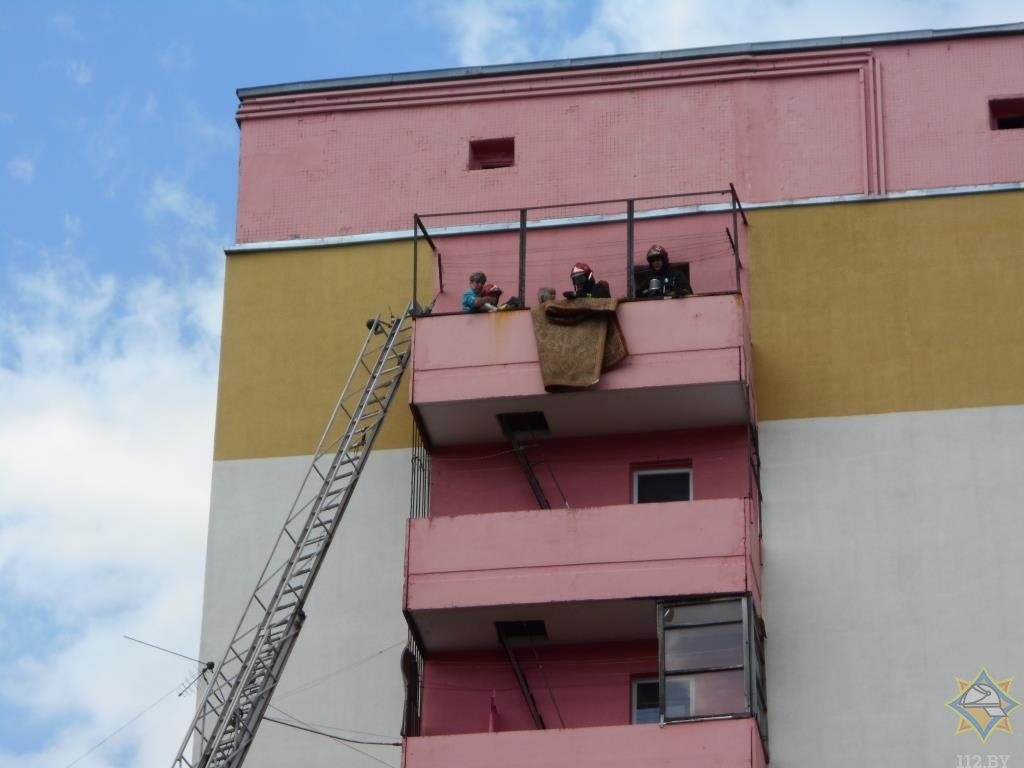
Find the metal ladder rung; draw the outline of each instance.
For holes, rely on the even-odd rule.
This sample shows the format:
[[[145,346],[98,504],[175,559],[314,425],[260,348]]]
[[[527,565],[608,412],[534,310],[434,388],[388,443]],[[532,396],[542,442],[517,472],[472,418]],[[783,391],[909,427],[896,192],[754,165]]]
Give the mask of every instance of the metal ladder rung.
[[[289,603],[282,603],[278,605],[275,609],[275,614],[283,611],[289,611],[297,605],[297,600]]]
[[[201,754],[204,768],[238,767],[245,756],[281,676],[285,663],[302,625],[301,613],[295,616],[313,583],[320,560],[331,542],[365,464],[369,451],[389,408],[411,356],[412,319],[419,307],[412,302],[401,316],[384,320],[378,317],[368,336],[330,419],[300,493],[285,522],[282,533],[210,687],[198,705],[192,726],[174,764],[178,768],[194,768],[185,752]],[[322,483],[318,494],[310,502],[305,482],[318,482]],[[250,622],[262,608],[263,616],[257,623]]]

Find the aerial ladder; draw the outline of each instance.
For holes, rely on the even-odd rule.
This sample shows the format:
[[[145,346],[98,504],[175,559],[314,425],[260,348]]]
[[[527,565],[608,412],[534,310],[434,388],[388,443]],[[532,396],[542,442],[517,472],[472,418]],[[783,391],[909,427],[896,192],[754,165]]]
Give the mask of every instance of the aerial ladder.
[[[309,468],[267,562],[220,664],[214,667],[191,724],[174,761],[173,768],[237,768],[242,765],[305,620],[303,607],[329,546],[336,533],[411,355],[412,318],[422,312],[413,301],[400,316],[378,317],[367,322],[368,335],[324,431]]]

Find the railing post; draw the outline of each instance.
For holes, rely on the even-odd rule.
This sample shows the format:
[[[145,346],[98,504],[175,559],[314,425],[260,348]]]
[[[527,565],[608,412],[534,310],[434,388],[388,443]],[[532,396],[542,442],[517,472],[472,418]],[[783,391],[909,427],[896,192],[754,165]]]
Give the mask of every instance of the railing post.
[[[633,267],[634,265],[634,228],[635,200],[630,198],[627,202],[627,245],[626,251],[627,271],[627,298],[635,298],[635,280]]]
[[[733,246],[735,262],[736,292],[742,292],[741,283],[741,267],[739,245],[737,207],[737,196],[734,188],[730,184],[731,200],[732,218]]]
[[[527,209],[520,209],[519,238],[519,257],[518,296],[524,307],[529,305],[525,294],[526,288],[526,239]]]
[[[736,288],[738,292],[742,292],[740,277],[741,265],[737,214],[742,217],[745,226],[749,226],[746,216],[734,185],[731,181],[729,187],[731,198],[733,234],[735,238],[733,245],[736,264],[736,279],[737,283]]]
[[[412,287],[412,302],[418,302],[418,287],[417,283],[418,273],[418,246],[419,220],[418,214],[414,214],[413,241],[413,264]]]

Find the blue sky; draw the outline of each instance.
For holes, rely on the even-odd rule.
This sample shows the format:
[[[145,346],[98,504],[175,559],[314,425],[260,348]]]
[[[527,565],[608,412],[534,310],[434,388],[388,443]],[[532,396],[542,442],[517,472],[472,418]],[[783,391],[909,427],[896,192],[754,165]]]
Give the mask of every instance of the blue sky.
[[[678,0],[491,0],[339,2],[8,2],[0,15],[0,761],[0,768],[135,767],[169,764],[187,725],[193,699],[175,693],[194,665],[122,638],[126,634],[190,654],[198,647],[219,336],[223,249],[233,238],[238,133],[233,118],[237,87],[386,72],[822,36],[1005,23],[1024,20],[1020,2],[912,2],[867,0],[844,8],[803,0],[722,3]],[[121,728],[159,700],[143,717]]]

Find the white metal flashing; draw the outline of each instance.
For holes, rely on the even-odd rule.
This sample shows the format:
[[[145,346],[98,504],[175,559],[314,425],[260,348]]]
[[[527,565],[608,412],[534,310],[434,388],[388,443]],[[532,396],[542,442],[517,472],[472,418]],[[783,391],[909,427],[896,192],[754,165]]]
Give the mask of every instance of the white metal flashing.
[[[760,202],[743,204],[744,211],[801,206],[867,202],[1017,191],[1024,190],[1024,182],[1001,183],[907,190],[882,194],[855,194]],[[236,244],[225,248],[226,255],[240,255],[259,252],[321,248],[358,244],[411,240],[414,234],[412,229],[312,238],[269,241]],[[626,213],[616,213],[534,220],[527,223],[527,230],[578,226],[626,221]],[[731,210],[731,203],[717,203],[674,207],[638,212],[633,216],[637,220],[642,220],[725,212]],[[514,231],[519,225],[517,216],[515,221],[481,224],[440,227],[429,230],[432,238],[459,235]]]

